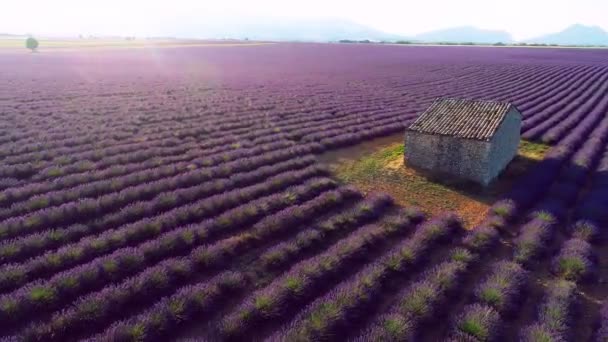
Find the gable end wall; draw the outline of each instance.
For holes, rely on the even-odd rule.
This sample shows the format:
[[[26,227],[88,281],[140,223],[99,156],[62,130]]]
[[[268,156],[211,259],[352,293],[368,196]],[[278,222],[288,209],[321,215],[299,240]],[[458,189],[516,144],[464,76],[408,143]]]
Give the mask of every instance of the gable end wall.
[[[521,122],[521,116],[514,107],[508,113],[491,140],[491,147],[489,155],[489,166],[488,170],[489,174],[489,179],[491,180],[497,177],[517,154],[520,140]]]

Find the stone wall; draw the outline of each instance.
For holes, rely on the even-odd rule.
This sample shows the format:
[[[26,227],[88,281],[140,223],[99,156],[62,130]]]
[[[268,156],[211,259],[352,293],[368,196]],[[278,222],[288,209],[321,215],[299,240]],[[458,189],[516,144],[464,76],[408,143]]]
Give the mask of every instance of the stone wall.
[[[434,173],[473,181],[486,186],[500,174],[517,153],[520,137],[521,117],[514,108],[507,115],[490,142],[468,139],[460,139],[449,136],[426,134],[410,131],[406,131],[405,140],[405,160],[408,165]]]
[[[504,120],[499,127],[496,133],[491,140],[491,146],[489,156],[489,163],[488,176],[490,180],[495,179],[517,154],[520,140],[521,122],[521,116],[513,107],[507,114]]]
[[[477,140],[459,139],[448,136],[435,135],[416,133],[418,132],[407,131],[405,138],[405,160],[408,165],[438,174],[446,174],[459,178],[474,181],[485,185],[489,182],[487,172],[488,166],[488,157],[491,143]]]

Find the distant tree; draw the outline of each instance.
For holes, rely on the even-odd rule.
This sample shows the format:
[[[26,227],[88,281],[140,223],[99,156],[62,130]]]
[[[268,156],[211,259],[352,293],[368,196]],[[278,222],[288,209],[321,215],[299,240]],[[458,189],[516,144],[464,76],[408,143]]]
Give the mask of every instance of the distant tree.
[[[38,48],[39,44],[39,43],[35,38],[31,37],[30,37],[26,39],[26,48],[30,49],[33,52]]]
[[[505,46],[506,44],[502,42],[498,42],[492,45],[496,46]]]

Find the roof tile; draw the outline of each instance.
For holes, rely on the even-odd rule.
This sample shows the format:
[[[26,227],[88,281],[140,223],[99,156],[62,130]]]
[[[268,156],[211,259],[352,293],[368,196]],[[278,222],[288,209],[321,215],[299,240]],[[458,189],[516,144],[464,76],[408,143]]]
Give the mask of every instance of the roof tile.
[[[447,98],[443,99],[438,99],[409,126],[408,130],[422,133],[453,136],[466,139],[471,139],[489,141],[495,133],[506,115],[513,106],[512,103],[480,100]]]

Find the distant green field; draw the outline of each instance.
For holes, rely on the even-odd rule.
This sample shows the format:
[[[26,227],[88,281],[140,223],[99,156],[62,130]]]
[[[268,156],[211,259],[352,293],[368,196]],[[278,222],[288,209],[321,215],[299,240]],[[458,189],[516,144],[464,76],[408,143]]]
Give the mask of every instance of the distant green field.
[[[242,41],[219,41],[197,40],[158,39],[137,39],[133,40],[119,39],[69,39],[61,40],[55,39],[51,40],[39,39],[40,44],[39,49],[42,50],[49,48],[103,48],[107,47],[112,48],[151,48],[160,47],[183,46],[232,46],[255,45],[267,44],[269,43]],[[25,39],[4,38],[0,38],[0,48],[16,49],[21,48],[25,49]]]

